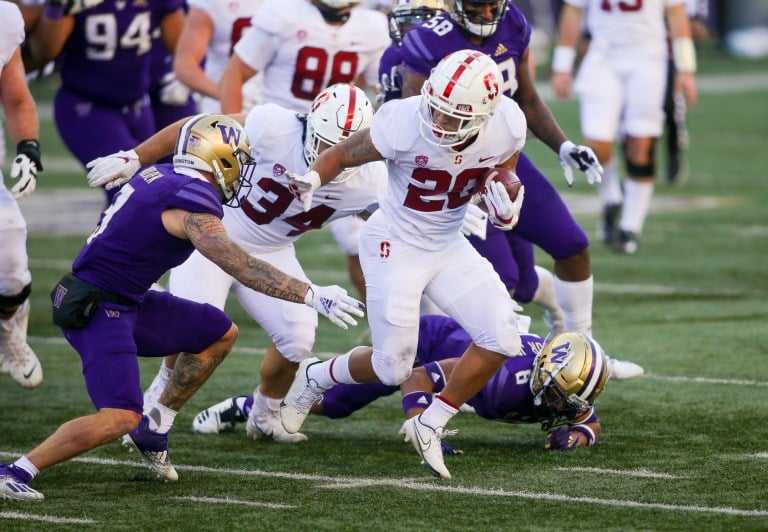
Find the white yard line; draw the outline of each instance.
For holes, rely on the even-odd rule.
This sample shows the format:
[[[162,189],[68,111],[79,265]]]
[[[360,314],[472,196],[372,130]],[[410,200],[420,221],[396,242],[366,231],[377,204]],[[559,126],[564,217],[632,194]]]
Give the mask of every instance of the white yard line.
[[[257,507],[262,507],[272,509],[291,509],[296,508],[296,506],[283,504],[241,500],[226,498],[200,497],[193,496],[180,496],[172,498],[176,500],[207,503],[208,504],[222,504],[246,506]]]
[[[44,515],[6,511],[0,511],[0,520],[5,519],[11,519],[59,524],[95,524],[98,522],[90,519],[74,518],[59,517]]]
[[[676,480],[684,477],[662,473],[658,473],[642,469],[636,470],[622,470],[587,467],[556,467],[557,470],[568,472],[581,472],[612,475],[645,478],[649,478],[671,480]]]
[[[695,505],[679,505],[663,503],[654,503],[615,499],[606,499],[595,497],[580,497],[542,492],[516,491],[470,487],[441,483],[423,478],[405,479],[342,477],[284,472],[271,472],[259,470],[233,469],[198,466],[175,465],[176,470],[203,473],[210,473],[246,477],[278,478],[288,480],[308,481],[320,483],[319,487],[329,489],[354,489],[363,487],[384,486],[417,491],[446,493],[453,494],[522,499],[539,501],[544,500],[569,503],[657,510],[678,511],[694,513],[730,515],[749,517],[768,517],[768,510],[750,510],[728,507],[714,507]],[[146,468],[144,464],[132,461],[79,457],[71,460],[81,463]],[[0,456],[18,456],[18,453],[0,452]]]

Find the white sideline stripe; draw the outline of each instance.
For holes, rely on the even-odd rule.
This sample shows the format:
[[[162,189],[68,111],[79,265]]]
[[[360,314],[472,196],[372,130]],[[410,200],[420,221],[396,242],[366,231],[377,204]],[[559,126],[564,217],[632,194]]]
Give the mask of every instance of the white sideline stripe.
[[[439,485],[433,481],[428,483],[421,479],[386,479],[342,477],[282,472],[270,472],[259,470],[252,470],[176,465],[176,470],[220,474],[224,474],[322,482],[322,487],[329,489],[343,489],[374,486],[386,486],[416,490],[468,495],[479,495],[537,500],[546,500],[570,503],[582,503],[606,506],[624,507],[732,515],[752,517],[768,517],[768,510],[749,510],[727,507],[713,507],[665,504],[612,499],[603,499],[595,497],[576,497],[564,495],[523,491],[508,491],[497,489],[474,488]],[[104,465],[117,465],[133,467],[146,468],[146,464],[130,461],[109,459],[77,457],[70,460],[77,462]],[[20,454],[0,451],[0,456],[17,456]]]
[[[647,374],[642,378],[674,382],[686,382],[710,384],[719,384],[732,385],[749,386],[768,387],[768,382],[764,381],[759,381],[736,379],[725,379],[717,378],[695,377],[673,376],[667,376],[651,374]]]
[[[761,452],[750,455],[756,458],[768,458],[768,452]]]
[[[94,524],[98,522],[90,519],[73,518],[57,517],[45,515],[28,514],[17,512],[3,511],[5,512],[0,512],[0,519],[13,519],[61,524]]]
[[[588,467],[556,467],[555,469],[568,472],[583,472],[601,474],[605,474],[634,477],[647,478],[653,478],[670,480],[674,480],[684,478],[679,476],[662,473],[658,473],[642,469],[636,470],[624,470],[608,469]]]
[[[230,504],[257,507],[263,507],[273,509],[291,509],[296,508],[296,506],[283,504],[252,501],[239,500],[227,498],[197,497],[195,496],[178,496],[172,498],[177,500],[208,503],[215,504]]]

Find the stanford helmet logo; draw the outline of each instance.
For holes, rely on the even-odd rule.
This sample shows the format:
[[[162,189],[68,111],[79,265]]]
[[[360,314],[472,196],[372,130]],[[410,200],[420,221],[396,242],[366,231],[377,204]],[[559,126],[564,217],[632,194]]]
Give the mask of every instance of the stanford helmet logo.
[[[485,86],[488,91],[488,99],[493,100],[498,94],[498,82],[495,75],[492,73],[487,73],[483,79]]]

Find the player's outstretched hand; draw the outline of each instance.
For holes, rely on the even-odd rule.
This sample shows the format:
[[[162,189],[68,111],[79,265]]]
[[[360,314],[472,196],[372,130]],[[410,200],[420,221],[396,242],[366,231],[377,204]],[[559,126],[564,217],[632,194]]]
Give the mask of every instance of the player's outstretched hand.
[[[320,187],[321,183],[319,174],[313,170],[309,170],[306,174],[300,175],[293,172],[286,172],[286,177],[288,178],[289,188],[296,199],[302,202],[305,211],[309,210],[312,201],[313,191]]]
[[[525,187],[521,186],[514,201],[509,196],[502,182],[494,181],[488,185],[487,192],[481,196],[488,210],[490,220],[493,225],[503,230],[511,230],[517,225],[524,198]]]
[[[573,172],[573,167],[585,173],[588,184],[593,184],[601,182],[603,169],[592,149],[586,146],[580,145],[576,145],[572,142],[567,140],[563,142],[559,149],[559,156],[560,164],[564,171],[565,179],[569,186],[572,186],[574,181]]]
[[[10,191],[13,197],[17,199],[30,195],[36,189],[36,180],[37,172],[43,170],[39,144],[37,140],[30,139],[19,142],[17,146],[17,154],[13,161],[10,171],[10,179],[19,179]]]
[[[90,187],[95,188],[103,186],[108,190],[120,186],[131,179],[141,167],[138,154],[133,150],[122,151],[92,160],[85,165],[88,170],[87,179]]]
[[[323,315],[340,328],[348,329],[348,325],[356,326],[357,322],[352,315],[363,318],[365,305],[361,302],[350,296],[345,289],[337,285],[327,286],[319,286],[314,284],[310,286],[305,298],[305,304],[313,308],[319,313]]]

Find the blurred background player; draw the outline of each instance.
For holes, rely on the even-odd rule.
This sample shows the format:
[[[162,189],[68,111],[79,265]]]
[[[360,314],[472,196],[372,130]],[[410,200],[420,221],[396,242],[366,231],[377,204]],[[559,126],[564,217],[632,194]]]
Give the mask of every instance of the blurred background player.
[[[360,6],[356,0],[283,0],[262,5],[254,14],[251,28],[238,42],[220,80],[219,95],[223,113],[241,112],[243,83],[261,71],[265,75],[261,96],[263,103],[273,103],[306,115],[314,98],[324,89],[336,83],[351,83],[364,89],[375,90],[379,60],[389,42],[386,17],[383,13]],[[358,253],[359,236],[363,221],[355,217],[347,217],[328,225],[335,239],[346,255],[349,277],[364,300],[365,283],[360,265]]]
[[[474,397],[466,402],[473,412],[486,419],[511,423],[540,423],[545,431],[564,424],[547,435],[544,448],[550,450],[567,450],[586,445],[593,445],[599,437],[601,428],[594,406],[595,399],[602,393],[607,380],[607,360],[602,349],[596,342],[576,333],[566,333],[547,338],[522,331],[522,355],[508,359]],[[312,408],[311,413],[334,419],[344,418],[361,409],[377,399],[401,391],[403,410],[408,418],[418,415],[433,401],[433,394],[440,392],[459,358],[473,340],[454,320],[446,316],[425,315],[420,318],[416,366],[410,377],[399,386],[388,386],[380,383],[342,384],[325,391]],[[193,420],[193,431],[203,434],[214,434],[235,429],[235,425],[246,420],[253,404],[253,397],[244,395],[229,398],[198,413]]]
[[[61,84],[54,97],[54,119],[60,136],[69,150],[83,165],[97,157],[131,147],[153,134],[156,128],[149,97],[151,59],[155,30],[160,30],[163,43],[172,53],[182,27],[184,15],[183,0],[157,0],[150,2],[104,2],[72,15],[65,11],[62,4],[47,4],[43,15],[28,40],[28,71],[59,57]],[[117,190],[106,192],[110,198]]]
[[[234,241],[253,257],[259,258],[300,279],[306,279],[306,275],[296,256],[294,242],[307,231],[321,228],[334,219],[355,215],[378,202],[378,193],[385,187],[386,169],[383,163],[374,163],[345,171],[315,199],[311,208],[306,212],[290,191],[285,173],[287,168],[307,168],[320,152],[358,130],[368,127],[373,115],[372,106],[362,89],[346,84],[337,84],[319,93],[307,117],[271,103],[257,106],[247,114],[238,114],[233,117],[244,126],[251,143],[251,153],[257,166],[256,175],[252,188],[240,196],[240,209],[227,210],[222,221]],[[199,253],[193,253],[188,260],[170,272],[170,292],[176,296],[224,309],[230,291],[234,293],[248,314],[262,327],[272,340],[260,369],[260,384],[254,391],[255,406],[248,421],[248,434],[255,438],[266,437],[282,442],[299,442],[307,439],[303,434],[289,434],[283,429],[278,406],[291,384],[299,363],[311,355],[317,326],[317,312],[279,301],[249,289]],[[137,164],[147,164],[172,152],[180,124],[176,124],[147,140],[136,148]],[[119,157],[105,157],[96,162],[89,174],[91,181],[131,176],[134,170]],[[176,357],[168,357],[145,394],[145,411],[150,409],[167,384]]]
[[[683,0],[646,0],[632,3],[616,0],[566,0],[560,15],[558,44],[553,55],[551,83],[556,96],[562,99],[569,96],[572,88],[572,70],[576,44],[583,27],[582,18],[586,8],[586,28],[592,38],[572,89],[579,95],[582,134],[587,144],[593,148],[605,169],[604,178],[599,188],[603,206],[604,240],[609,241],[618,253],[635,254],[653,195],[655,172],[655,142],[662,132],[664,92],[666,87],[667,29],[672,39],[672,53],[677,71],[674,82],[674,94],[683,94],[689,105],[696,101],[695,75],[696,56]],[[626,156],[627,178],[621,185],[613,147],[620,134]]]
[[[87,391],[97,412],[64,423],[40,445],[10,465],[0,464],[0,496],[29,501],[43,500],[43,495],[27,485],[40,471],[127,434],[127,442],[152,469],[169,482],[179,479],[168,453],[168,436],[178,410],[201,387],[232,348],[239,330],[222,310],[149,289],[152,283],[168,270],[186,260],[195,248],[250,288],[290,302],[314,306],[328,317],[343,324],[356,322],[351,315],[362,316],[361,304],[339,287],[319,287],[286,275],[268,263],[250,257],[229,238],[221,222],[224,204],[236,205],[240,185],[248,183],[252,169],[249,142],[241,126],[229,117],[218,115],[197,115],[186,122],[179,134],[173,164],[154,165],[141,170],[123,186],[72,264],[72,272],[64,276],[51,293],[54,322],[81,357]],[[138,356],[159,356],[180,352],[178,367],[164,393],[148,415],[143,416]]]
[[[264,0],[241,0],[237,3],[226,0],[188,0],[189,9],[175,54],[173,66],[177,79],[199,95],[200,101],[199,107],[201,112],[221,112],[221,105],[219,99],[219,82],[236,44],[249,29],[251,25],[251,19]],[[262,72],[242,84],[242,108],[236,112],[246,112],[259,102]]]
[[[39,121],[35,102],[28,88],[20,48],[25,36],[23,18],[17,5],[3,0],[0,4],[0,20],[4,21],[0,27],[0,99],[6,120],[9,138],[16,144],[16,155],[11,166],[9,176],[14,183],[10,191],[0,178],[0,281],[0,372],[9,373],[14,380],[25,388],[35,388],[43,381],[42,367],[36,355],[27,342],[27,332],[30,309],[31,276],[26,245],[27,235],[27,225],[16,201],[35,191],[37,173],[43,170],[39,142]],[[5,166],[5,152],[3,148],[0,165]]]

